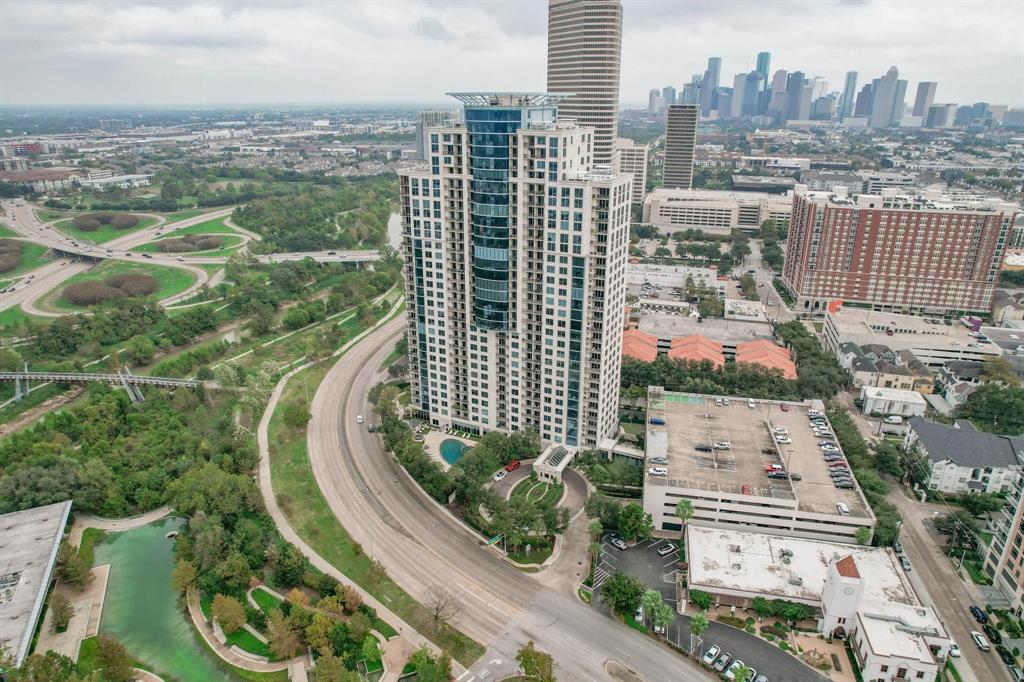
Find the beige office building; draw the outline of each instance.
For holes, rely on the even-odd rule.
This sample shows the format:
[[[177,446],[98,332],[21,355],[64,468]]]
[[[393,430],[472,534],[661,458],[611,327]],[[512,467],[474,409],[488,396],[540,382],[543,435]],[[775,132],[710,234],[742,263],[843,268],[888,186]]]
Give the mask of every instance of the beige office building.
[[[632,174],[633,178],[632,191],[632,203],[637,204],[643,203],[646,186],[649,145],[636,143],[632,139],[618,138],[615,145],[614,168],[617,173]]]
[[[763,222],[770,219],[779,225],[789,225],[792,202],[791,195],[715,190],[704,190],[659,188],[648,194],[643,201],[643,222],[658,227],[661,232],[668,234],[687,229],[697,229],[707,232],[726,234],[735,228],[751,233],[758,231]]]
[[[695,105],[672,105],[668,107],[666,142],[662,185],[666,188],[675,188],[690,189],[692,185],[695,146],[699,107]]]
[[[550,0],[548,22],[547,91],[551,93],[568,93],[574,95],[558,105],[559,119],[575,119],[579,125],[594,129],[593,165],[611,166],[613,162],[613,149],[617,134],[623,8],[620,0]]]

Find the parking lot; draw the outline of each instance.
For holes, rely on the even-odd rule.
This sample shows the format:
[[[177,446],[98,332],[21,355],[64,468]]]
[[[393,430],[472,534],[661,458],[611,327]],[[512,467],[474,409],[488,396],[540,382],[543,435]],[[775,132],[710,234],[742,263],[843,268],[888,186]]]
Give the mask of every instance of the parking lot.
[[[609,543],[610,534],[602,538],[602,551],[595,576],[595,592],[594,607],[609,615],[609,610],[600,602],[599,589],[608,576],[620,571],[638,578],[651,589],[659,591],[667,603],[675,609],[675,574],[680,555],[678,549],[665,556],[660,556],[657,551],[670,541],[661,539],[647,539],[623,551],[618,550]],[[732,627],[712,621],[703,638],[703,651],[716,644],[734,657],[738,657],[761,674],[765,674],[771,682],[824,682],[828,679],[765,640]],[[689,617],[678,615],[666,631],[666,639],[684,650],[689,648]],[[677,548],[679,542],[671,541]]]

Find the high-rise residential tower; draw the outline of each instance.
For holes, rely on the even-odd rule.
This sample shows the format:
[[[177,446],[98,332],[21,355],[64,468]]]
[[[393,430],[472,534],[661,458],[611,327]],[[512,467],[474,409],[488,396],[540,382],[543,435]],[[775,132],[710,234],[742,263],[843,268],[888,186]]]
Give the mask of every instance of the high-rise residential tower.
[[[548,24],[547,90],[552,93],[568,93],[573,95],[559,105],[559,117],[575,119],[580,125],[594,128],[593,160],[595,165],[611,166],[614,142],[617,137],[622,29],[622,5],[620,0],[549,0]]]
[[[427,158],[429,151],[429,138],[425,131],[432,127],[441,127],[451,125],[458,121],[459,112],[450,110],[424,110],[418,112],[415,131],[416,151],[416,158],[422,160]]]
[[[679,188],[690,189],[692,185],[694,153],[696,142],[696,132],[699,113],[699,107],[692,105],[673,105],[668,108],[665,151],[663,169],[663,186],[667,188]]]
[[[543,439],[573,448],[593,446],[616,432],[632,178],[592,166],[594,131],[568,119],[558,121],[556,109],[562,95],[531,93],[454,93],[465,104],[463,125],[431,130],[429,166],[400,173],[402,229],[412,409],[435,426],[453,426],[470,432],[537,430]]]
[[[713,110],[717,109],[718,103],[717,99],[720,82],[721,64],[721,58],[717,57],[710,57],[708,60],[708,65],[702,80],[701,95],[701,107],[700,111],[703,116],[707,117]]]
[[[814,192],[798,186],[795,193],[782,278],[797,300],[797,311],[821,311],[835,299],[905,313],[989,312],[1006,247],[1018,207],[1000,199],[969,199],[931,191],[921,194],[901,194],[895,189],[883,189],[880,195],[861,194],[852,198],[839,191]]]
[[[672,86],[666,86],[662,89],[661,94],[666,106],[676,103],[677,93],[676,88]]]
[[[931,107],[933,103],[937,88],[937,82],[920,82],[918,87],[912,112],[912,115],[916,117],[922,117],[923,124],[927,124],[927,118]]]
[[[857,71],[851,71],[846,74],[843,90],[839,104],[839,116],[842,120],[853,115],[856,96],[856,87],[858,75]]]

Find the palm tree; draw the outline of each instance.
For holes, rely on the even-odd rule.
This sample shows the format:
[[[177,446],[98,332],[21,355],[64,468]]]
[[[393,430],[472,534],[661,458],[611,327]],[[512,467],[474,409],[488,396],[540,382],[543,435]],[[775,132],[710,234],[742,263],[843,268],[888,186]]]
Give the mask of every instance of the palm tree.
[[[591,558],[591,573],[593,574],[596,570],[596,564],[602,550],[601,543],[593,542],[589,544],[588,548]]]
[[[705,611],[700,611],[692,617],[690,627],[691,637],[699,637],[706,631],[709,626],[709,621]],[[699,651],[691,650],[691,655],[695,657],[699,655]]]
[[[603,532],[603,525],[599,519],[595,519],[589,524],[588,529],[591,535],[594,540],[598,540],[601,536]]]
[[[735,682],[746,682],[749,675],[749,667],[746,665],[741,663],[741,664],[735,666],[732,670]]]
[[[675,514],[682,521],[681,538],[681,542],[685,542],[685,535],[686,523],[694,516],[694,507],[692,501],[688,499],[680,499],[675,506]]]

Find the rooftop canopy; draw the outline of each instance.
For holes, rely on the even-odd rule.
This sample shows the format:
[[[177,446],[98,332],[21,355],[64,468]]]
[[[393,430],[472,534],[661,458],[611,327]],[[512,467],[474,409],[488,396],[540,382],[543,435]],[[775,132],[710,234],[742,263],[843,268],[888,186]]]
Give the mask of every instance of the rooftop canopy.
[[[450,92],[446,94],[455,98],[467,106],[534,106],[555,105],[574,95],[571,93],[516,92],[515,92]]]

